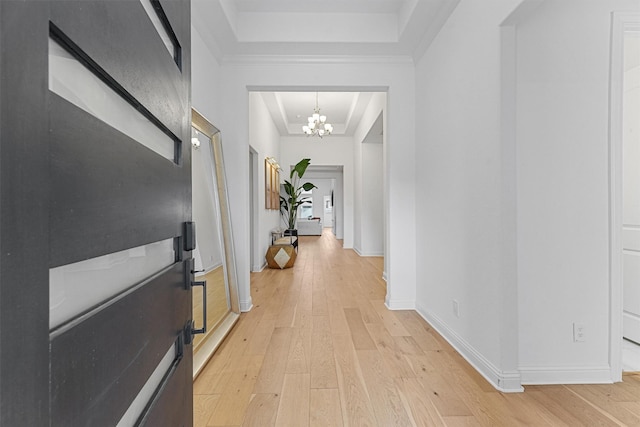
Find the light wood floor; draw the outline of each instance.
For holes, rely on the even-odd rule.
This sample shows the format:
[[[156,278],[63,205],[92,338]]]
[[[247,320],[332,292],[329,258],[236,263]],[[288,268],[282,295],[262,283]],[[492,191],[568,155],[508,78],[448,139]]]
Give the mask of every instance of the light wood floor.
[[[237,325],[194,384],[194,426],[383,426],[614,426],[619,425],[640,426],[640,374],[625,374],[623,383],[612,385],[568,386],[527,386],[525,393],[505,394],[496,391],[416,313],[411,311],[388,311],[383,304],[385,292],[381,258],[360,258],[352,250],[344,250],[331,234],[326,232],[322,237],[301,237],[299,255],[294,268],[287,270],[268,270],[251,275],[253,310],[242,315]]]

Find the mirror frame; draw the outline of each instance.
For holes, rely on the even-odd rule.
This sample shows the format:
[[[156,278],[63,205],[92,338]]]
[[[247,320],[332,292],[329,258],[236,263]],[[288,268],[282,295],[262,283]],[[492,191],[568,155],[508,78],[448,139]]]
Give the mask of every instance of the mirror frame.
[[[221,137],[220,131],[193,107],[192,110],[192,127],[210,139],[213,156],[213,165],[216,181],[216,193],[218,205],[219,220],[221,236],[223,263],[228,287],[230,306],[230,311],[214,330],[206,333],[205,341],[200,345],[198,351],[193,356],[193,379],[199,374],[229,331],[240,317],[236,264],[227,188]]]

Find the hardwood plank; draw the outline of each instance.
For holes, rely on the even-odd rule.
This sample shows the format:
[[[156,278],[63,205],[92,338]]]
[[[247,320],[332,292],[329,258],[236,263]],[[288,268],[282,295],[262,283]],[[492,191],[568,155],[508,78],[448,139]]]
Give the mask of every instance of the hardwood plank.
[[[422,351],[420,347],[413,337],[409,336],[401,336],[397,337],[393,337],[394,342],[397,349],[403,354],[422,354]]]
[[[447,427],[478,427],[483,426],[472,416],[450,416],[448,417],[444,417],[443,419]]]
[[[221,394],[224,390],[233,373],[244,367],[238,365],[238,363],[247,352],[248,344],[253,336],[259,317],[258,318],[259,311],[249,313],[243,313],[238,322],[229,335],[217,350],[214,356],[204,368],[194,384],[194,394]]]
[[[399,426],[410,425],[410,421],[398,392],[392,378],[386,370],[382,357],[377,350],[357,350],[357,355],[365,382],[378,424],[384,426]]]
[[[411,311],[393,311],[387,320],[381,300],[380,266],[345,249],[330,234],[319,237],[302,235],[298,261],[290,271],[268,270],[250,275],[254,310],[242,314],[237,325],[217,351],[194,385],[197,410],[203,413],[210,409],[204,402],[216,395],[214,405],[238,415],[212,419],[210,425],[274,425],[281,409],[280,424],[307,425],[376,425],[393,427],[397,425],[438,426],[450,425],[527,426],[640,425],[640,374],[624,374],[622,383],[597,385],[527,386],[525,393],[507,394],[498,392],[419,315]],[[314,293],[323,291],[326,297],[326,313],[314,317],[312,310]],[[282,403],[285,387],[289,394],[286,401],[307,400],[300,405],[308,420],[302,420],[294,403]],[[252,374],[247,365],[252,357],[262,357],[262,368]],[[394,420],[393,415],[402,410],[407,416]],[[371,307],[365,315],[361,310],[364,303]],[[375,312],[377,319],[364,319]],[[205,414],[193,421],[200,423]]]
[[[310,373],[311,355],[311,344],[312,334],[311,329],[294,328],[292,331],[292,337],[285,372],[290,374],[297,373]]]
[[[331,330],[334,335],[340,335],[349,334],[350,332],[342,306],[335,302],[333,302],[328,306],[329,315]]]
[[[322,332],[331,333],[332,327],[331,329],[331,324],[330,319],[328,315],[323,315],[321,316],[313,316],[312,321],[312,329],[314,333],[318,332]]]
[[[572,393],[565,386],[545,386],[543,390],[539,390],[529,391],[531,397],[550,411],[563,422],[569,425],[589,425],[612,426],[617,426],[618,424],[589,405],[584,401]]]
[[[619,405],[629,412],[636,416],[640,416],[640,402],[623,402]]]
[[[256,382],[254,393],[280,393],[287,363],[287,358],[292,336],[292,328],[276,328],[273,333],[271,341],[264,357],[264,361]]]
[[[330,388],[326,389],[310,389],[310,427],[343,427],[341,403],[340,405],[340,395],[337,388]]]
[[[200,374],[194,383],[194,396],[201,395],[221,394],[232,375],[232,371],[226,371],[218,374],[210,375]]]
[[[283,387],[275,425],[284,427],[297,426],[303,427],[309,425],[309,403],[310,379],[309,374],[285,374]]]
[[[399,337],[400,336],[409,336],[411,335],[396,316],[394,312],[388,309],[384,304],[384,300],[370,300],[369,302],[376,312],[382,321],[391,336]]]
[[[393,338],[389,334],[385,326],[381,324],[368,324],[366,327],[374,341],[378,350],[382,356],[389,370],[389,374],[395,378],[403,377],[408,378],[415,377],[415,373],[406,359],[402,350]],[[417,354],[423,354],[420,350]],[[402,337],[405,338],[412,338],[410,337]]]
[[[246,355],[240,362],[239,366],[243,366],[245,369],[239,369],[233,373],[227,385],[218,400],[214,410],[211,416],[207,422],[207,426],[215,426],[238,425],[242,423],[246,410],[249,405],[254,386],[263,361],[263,355],[254,356]]]
[[[407,311],[396,311],[395,315],[403,324],[403,325],[424,351],[438,350],[443,348],[442,343],[437,340],[429,330],[428,332],[426,322],[413,312]]]
[[[469,416],[473,414],[469,408],[459,396],[445,376],[447,376],[446,372],[441,373],[436,369],[428,356],[422,356],[414,355],[412,356],[406,356],[410,361],[417,377],[430,398],[442,416]]]
[[[437,409],[426,393],[420,382],[415,378],[396,378],[395,383],[398,389],[400,398],[401,398],[412,420],[412,424],[419,426],[430,426],[437,427],[446,426]]]
[[[540,405],[533,405],[529,404],[528,399],[523,399],[523,394],[516,393],[508,394],[500,393],[494,390],[490,392],[480,392],[480,398],[473,400],[473,398],[465,400],[480,423],[486,425],[489,421],[495,424],[504,425],[510,425],[515,423],[534,427],[539,426],[567,426],[567,424],[557,417],[546,408]],[[478,415],[481,410],[485,416]]]
[[[633,402],[638,401],[639,397],[618,386],[612,385],[604,385],[599,387],[577,386],[570,385],[566,388],[591,405],[600,409],[622,424],[631,425],[640,425],[640,415],[632,413],[620,403]]]
[[[344,311],[346,320],[350,331],[354,346],[356,350],[371,350],[376,349],[376,346],[368,332],[363,321],[360,310],[356,308],[345,308]]]
[[[338,386],[332,338],[330,332],[325,330],[314,331],[312,335],[311,362],[310,372],[311,384],[311,388],[315,389],[322,388],[337,388]]]
[[[341,401],[341,405],[343,412],[343,420],[345,425],[356,425],[375,426],[376,424],[374,413],[366,388],[362,374],[356,355],[351,337],[347,335],[333,335],[334,352],[336,361],[337,375]]]
[[[361,297],[357,299],[357,306],[360,311],[360,315],[362,319],[365,324],[378,323],[382,323],[382,319],[372,305],[370,300],[365,297]],[[377,302],[383,303],[384,299],[381,299]]]
[[[312,309],[313,315],[324,315],[328,314],[327,297],[324,289],[313,290]]]
[[[258,323],[247,345],[247,354],[265,354],[269,345],[275,326],[275,319],[271,318],[262,318]]]
[[[294,322],[295,316],[297,309],[297,303],[299,296],[300,289],[299,284],[294,282],[292,269],[282,270],[281,271],[285,276],[283,290],[285,290],[286,298],[283,299],[276,321],[275,327],[292,327]]]
[[[313,326],[313,317],[311,310],[303,309],[298,308],[296,311],[293,322],[293,327],[300,329],[307,329],[311,330]]]
[[[207,427],[207,422],[212,415],[220,395],[194,395],[194,427]]]
[[[244,427],[267,427],[275,425],[276,416],[280,398],[279,394],[257,394],[252,396],[251,400],[248,406],[242,425]]]
[[[298,304],[300,308],[306,310],[311,311],[313,307],[313,293],[316,291],[313,287],[313,277],[314,273],[312,268],[305,267],[302,273],[302,277],[300,281],[300,292],[298,300]]]

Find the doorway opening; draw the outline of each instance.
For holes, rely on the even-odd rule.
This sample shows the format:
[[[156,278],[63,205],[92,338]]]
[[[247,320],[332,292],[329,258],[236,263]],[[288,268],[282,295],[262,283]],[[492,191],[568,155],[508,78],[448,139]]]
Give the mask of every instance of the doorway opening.
[[[623,39],[623,62],[622,131],[623,205],[623,250],[623,341],[622,359],[623,371],[640,371],[640,275],[636,274],[640,271],[640,244],[636,244],[640,235],[640,31],[625,31]]]
[[[610,155],[610,251],[611,281],[611,329],[610,360],[612,381],[622,381],[622,371],[640,371],[640,341],[640,184],[640,100],[640,15],[631,13],[614,13],[611,44]]]
[[[386,141],[380,132],[371,132],[372,127],[381,127],[386,117],[387,103],[386,88],[340,88],[304,87],[249,87],[249,145],[257,151],[259,166],[252,165],[254,173],[261,181],[260,163],[264,158],[271,157],[276,158],[283,171],[280,175],[281,184],[288,175],[289,167],[304,158],[311,158],[311,165],[306,171],[304,179],[315,184],[315,180],[334,179],[332,191],[328,191],[318,200],[313,199],[313,204],[305,207],[307,211],[301,217],[319,218],[325,227],[330,226],[333,233],[342,243],[344,248],[355,249],[354,237],[356,226],[364,222],[355,212],[368,213],[373,211],[358,204],[358,192],[368,191],[370,186],[355,187],[356,177],[361,177],[361,182],[370,183],[369,178],[363,178],[363,164],[368,167],[374,178],[381,182],[374,194],[379,200],[374,202],[380,227],[375,229],[376,237],[382,247],[362,255],[383,256],[386,251],[386,226],[385,213],[388,208],[388,195],[386,189]],[[260,239],[257,250],[253,250],[254,261],[261,260],[268,247],[270,231],[283,225],[278,212],[261,209],[261,203],[257,203],[258,214],[257,231]],[[316,107],[320,111],[319,115],[332,125],[331,135],[307,136],[303,130]],[[378,160],[375,169],[360,158],[363,145],[368,155],[375,150]],[[362,145],[363,139],[374,134],[379,137],[377,141]],[[339,168],[339,179],[326,174],[333,172],[327,168]],[[263,190],[261,183],[257,188],[261,199]],[[329,203],[325,202],[324,196],[330,198]],[[366,233],[367,238],[373,234]]]

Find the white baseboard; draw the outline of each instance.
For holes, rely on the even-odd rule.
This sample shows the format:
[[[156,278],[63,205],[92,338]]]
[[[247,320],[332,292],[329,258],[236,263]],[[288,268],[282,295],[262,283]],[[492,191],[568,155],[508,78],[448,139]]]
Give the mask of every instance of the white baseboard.
[[[519,369],[521,376],[522,385],[538,385],[561,384],[606,384],[613,383],[611,376],[611,370],[609,366],[602,366],[598,367],[522,367]]]
[[[371,252],[373,253],[364,252],[360,249],[354,246],[353,249],[360,257],[380,257],[384,256],[384,253],[383,252],[377,253],[379,252]]]
[[[381,253],[373,252],[375,253],[366,253],[358,254],[362,257],[381,257],[385,254]]]
[[[385,301],[385,306],[390,310],[415,310],[415,300],[410,300],[390,299],[387,294]]]
[[[265,263],[264,263],[260,266],[255,266],[252,268],[252,272],[257,273],[262,272],[267,265],[266,261]]]
[[[441,319],[424,308],[418,305],[416,309],[417,313],[422,317],[447,341],[456,349],[465,360],[469,363],[490,383],[498,390],[506,393],[519,392],[524,391],[521,380],[521,375],[519,371],[501,371],[454,331],[445,324]]]
[[[250,296],[249,299],[244,301],[241,300],[239,304],[240,311],[243,312],[249,312],[253,307],[252,300]]]
[[[387,276],[386,271],[383,271],[382,278],[386,283],[387,281]]]

